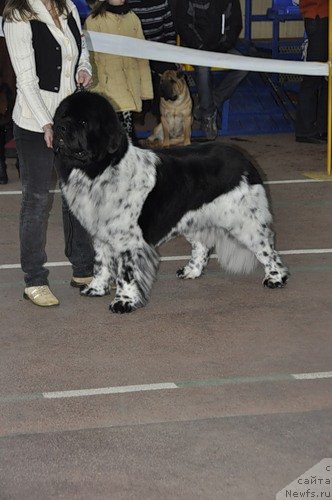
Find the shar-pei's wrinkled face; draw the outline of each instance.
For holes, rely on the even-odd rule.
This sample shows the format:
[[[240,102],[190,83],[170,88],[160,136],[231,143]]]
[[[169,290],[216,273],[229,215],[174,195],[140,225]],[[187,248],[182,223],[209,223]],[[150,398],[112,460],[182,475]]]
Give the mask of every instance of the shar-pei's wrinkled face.
[[[54,119],[54,129],[53,148],[59,160],[72,168],[78,168],[91,171],[95,166],[97,174],[99,163],[109,159],[119,148],[125,139],[125,133],[112,106],[108,100],[98,93],[84,91],[74,93],[63,100],[56,111]]]
[[[176,101],[177,98],[182,95],[187,85],[185,79],[184,73],[180,71],[171,70],[167,70],[161,74],[160,79],[160,92],[161,96],[167,101]]]

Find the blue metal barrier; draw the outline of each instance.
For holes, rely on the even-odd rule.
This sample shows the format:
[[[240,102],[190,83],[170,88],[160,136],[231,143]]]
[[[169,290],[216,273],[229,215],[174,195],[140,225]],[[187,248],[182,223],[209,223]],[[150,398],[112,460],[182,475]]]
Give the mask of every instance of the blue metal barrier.
[[[297,20],[301,18],[301,14],[299,6],[294,4],[293,0],[272,0],[272,7],[267,10],[267,16],[272,19],[277,18],[281,21],[292,20]]]

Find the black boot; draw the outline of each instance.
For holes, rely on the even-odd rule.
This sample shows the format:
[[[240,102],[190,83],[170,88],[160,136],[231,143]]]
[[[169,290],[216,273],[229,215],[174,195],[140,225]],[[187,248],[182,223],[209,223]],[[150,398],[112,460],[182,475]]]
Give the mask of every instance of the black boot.
[[[8,182],[7,170],[6,163],[2,160],[0,160],[0,184],[7,184]]]

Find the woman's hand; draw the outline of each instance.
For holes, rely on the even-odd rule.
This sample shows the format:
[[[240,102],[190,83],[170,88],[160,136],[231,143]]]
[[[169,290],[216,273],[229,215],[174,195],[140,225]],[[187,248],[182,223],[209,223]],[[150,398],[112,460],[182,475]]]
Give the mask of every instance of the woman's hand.
[[[83,70],[79,70],[77,74],[77,84],[80,85],[80,84],[84,86],[85,88],[91,85],[92,81],[92,77],[87,71],[82,69]]]
[[[52,124],[47,124],[43,126],[44,135],[44,139],[48,148],[52,148],[53,144],[53,131]]]

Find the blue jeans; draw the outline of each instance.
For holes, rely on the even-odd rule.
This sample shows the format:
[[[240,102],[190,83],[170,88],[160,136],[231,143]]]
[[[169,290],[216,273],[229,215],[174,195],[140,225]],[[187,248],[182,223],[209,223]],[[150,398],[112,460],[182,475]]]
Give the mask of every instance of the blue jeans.
[[[54,165],[54,151],[46,146],[43,133],[34,132],[23,129],[14,124],[14,135],[20,166],[20,173],[22,184],[22,197],[19,232],[20,238],[21,264],[22,269],[25,274],[25,282],[27,286],[34,286],[47,285],[49,272],[44,266],[47,261],[45,249],[47,225],[50,207],[49,202],[49,193]],[[64,200],[62,198],[62,207],[65,241],[65,254],[72,264],[73,275],[77,277],[84,277],[93,275],[94,250],[90,238],[85,230],[70,212]]]
[[[246,76],[249,72],[242,70],[230,70],[226,71],[218,85],[214,88],[213,76],[209,67],[196,66],[195,71],[196,81],[199,100],[199,104],[200,114],[202,118],[212,115],[216,109],[221,107],[224,102],[229,99],[239,84]],[[227,53],[241,55],[239,51],[235,49],[230,49]]]

